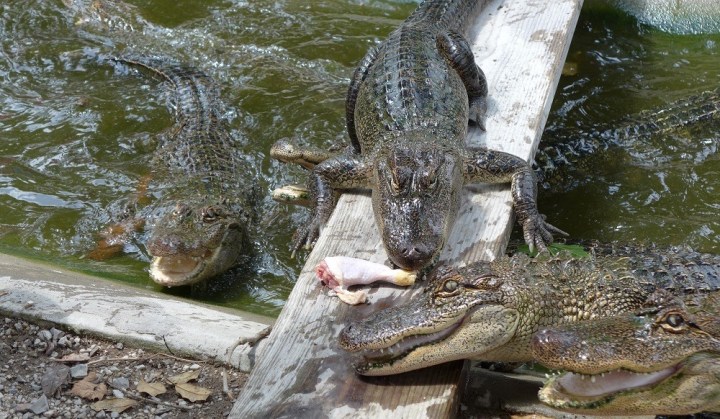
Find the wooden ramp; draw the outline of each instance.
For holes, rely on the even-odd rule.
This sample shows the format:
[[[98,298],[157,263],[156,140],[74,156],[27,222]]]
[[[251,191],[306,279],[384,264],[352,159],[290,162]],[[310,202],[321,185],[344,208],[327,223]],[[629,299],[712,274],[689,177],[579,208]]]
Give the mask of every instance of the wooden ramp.
[[[351,307],[330,296],[319,285],[312,268],[325,256],[347,255],[384,263],[386,258],[372,213],[369,194],[344,194],[332,217],[309,257],[266,345],[259,351],[258,360],[230,415],[234,418],[306,417],[311,418],[377,417],[438,418],[455,416],[459,390],[463,383],[463,362],[456,362],[389,377],[359,377],[351,370],[352,357],[337,346],[337,336],[348,320],[364,317],[373,311],[400,303],[409,296],[410,291],[388,288],[372,288],[369,306]],[[486,133],[471,128],[468,143],[509,152],[529,160],[536,150],[549,110],[583,0],[557,0],[552,2],[533,0],[495,0],[489,2],[474,28],[475,39],[471,39],[477,61],[487,75],[490,90]],[[513,224],[509,185],[468,187],[453,233],[442,258],[447,263],[459,264],[492,259],[504,250]]]

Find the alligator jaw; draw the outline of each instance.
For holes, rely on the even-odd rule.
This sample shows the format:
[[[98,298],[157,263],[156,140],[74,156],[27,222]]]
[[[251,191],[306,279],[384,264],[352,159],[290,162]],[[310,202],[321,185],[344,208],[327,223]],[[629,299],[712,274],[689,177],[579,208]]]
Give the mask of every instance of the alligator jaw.
[[[395,345],[385,347],[386,357],[368,359],[364,362],[355,365],[356,372],[361,375],[376,376],[395,374],[461,359],[481,358],[487,353],[510,342],[514,336],[518,326],[518,311],[498,305],[489,304],[473,308],[462,317],[440,331],[431,334],[415,335],[414,340],[404,344],[391,354],[387,351]],[[382,353],[382,350],[373,350],[372,354]]]
[[[397,360],[403,358],[419,347],[430,345],[446,338],[454,332],[464,320],[465,316],[442,330],[436,332],[425,334],[412,335],[401,340],[386,348],[367,350],[362,353],[364,357],[365,361],[355,365],[356,371],[360,374],[368,374],[371,370],[391,365]]]
[[[542,402],[552,407],[563,409],[574,409],[594,411],[600,406],[610,402],[619,395],[651,389],[670,377],[674,376],[682,367],[682,362],[656,371],[648,372],[637,372],[625,369],[619,369],[607,372],[588,375],[570,372],[551,378],[539,392],[539,397]]]
[[[208,267],[220,252],[220,246],[212,251],[208,250],[205,255],[201,256],[176,255],[170,256],[157,256],[153,258],[149,272],[152,279],[159,284],[168,287],[190,285],[197,283],[208,277],[207,272]]]

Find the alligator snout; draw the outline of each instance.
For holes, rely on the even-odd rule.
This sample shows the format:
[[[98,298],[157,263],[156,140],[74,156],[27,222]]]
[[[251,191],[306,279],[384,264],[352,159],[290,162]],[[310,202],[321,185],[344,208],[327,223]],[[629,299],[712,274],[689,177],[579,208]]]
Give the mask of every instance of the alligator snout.
[[[433,259],[435,253],[435,249],[425,245],[419,244],[409,244],[400,248],[398,252],[390,257],[393,262],[404,269],[416,271],[423,267],[430,261]]]

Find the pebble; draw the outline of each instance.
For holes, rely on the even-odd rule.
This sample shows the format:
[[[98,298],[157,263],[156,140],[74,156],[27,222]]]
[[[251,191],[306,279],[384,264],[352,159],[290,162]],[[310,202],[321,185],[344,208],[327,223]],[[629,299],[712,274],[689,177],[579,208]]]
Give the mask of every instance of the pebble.
[[[31,403],[29,410],[38,415],[44,413],[50,409],[47,397],[43,393],[43,395]]]
[[[46,330],[40,330],[42,331],[38,332],[38,337],[46,341],[50,341],[52,338],[52,334],[50,331]]]
[[[125,398],[125,396],[123,392],[119,390],[115,389],[113,389],[112,392],[114,397],[117,398]]]
[[[88,372],[88,365],[86,364],[77,364],[70,368],[70,373],[73,378],[82,378],[87,376]]]
[[[118,378],[113,378],[110,383],[110,384],[113,388],[122,390],[126,389],[130,386],[129,379],[125,377],[116,377]]]

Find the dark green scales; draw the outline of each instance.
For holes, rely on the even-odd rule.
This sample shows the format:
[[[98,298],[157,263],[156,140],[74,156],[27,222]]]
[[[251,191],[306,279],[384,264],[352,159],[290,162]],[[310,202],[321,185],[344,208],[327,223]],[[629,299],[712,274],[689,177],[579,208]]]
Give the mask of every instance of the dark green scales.
[[[308,185],[314,209],[310,222],[298,231],[294,243],[295,250],[313,244],[336,205],[341,188],[371,188],[374,214],[389,258],[396,265],[409,270],[417,270],[436,262],[449,236],[459,208],[463,184],[472,182],[511,183],[514,208],[525,234],[525,239],[531,247],[545,248],[545,243],[552,241],[552,232],[562,232],[544,221],[536,206],[536,179],[527,162],[517,156],[485,149],[469,149],[465,142],[469,120],[482,126],[486,107],[487,86],[484,74],[474,61],[474,56],[465,37],[486,2],[482,0],[429,0],[424,2],[383,42],[369,51],[352,75],[346,102],[347,127],[352,146],[345,152],[329,158],[327,154],[289,150],[284,144],[273,149],[272,155],[281,160],[300,163],[312,169]]]
[[[187,66],[162,59],[143,57],[121,57],[113,60],[145,69],[159,76],[172,85],[176,124],[158,137],[158,146],[153,157],[150,183],[152,195],[160,197],[138,213],[151,231],[145,247],[152,258],[150,275],[155,282],[165,286],[191,285],[223,273],[236,264],[247,248],[248,223],[253,219],[252,204],[258,197],[258,188],[253,169],[247,161],[238,139],[230,135],[222,116],[222,106],[217,85],[203,72]]]

